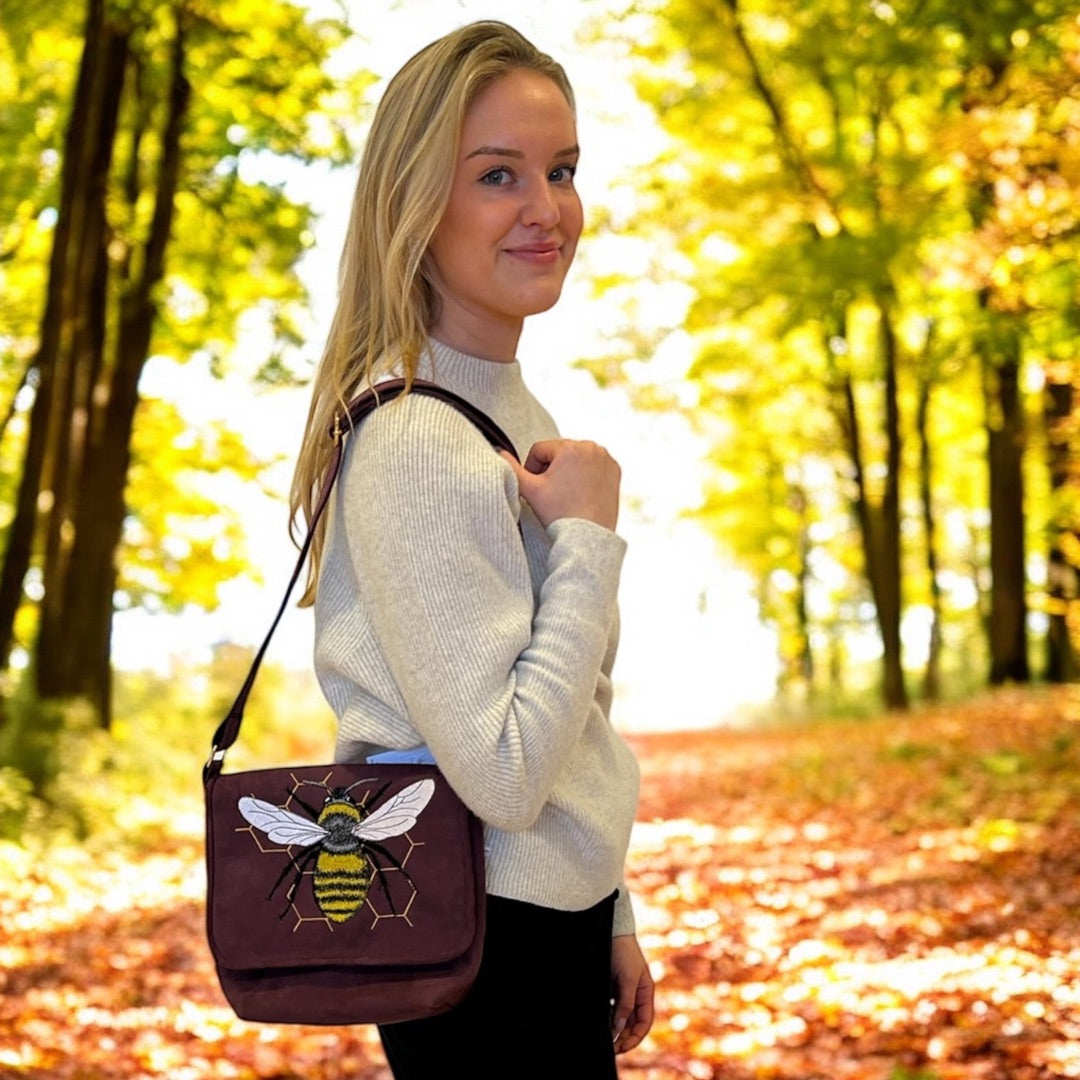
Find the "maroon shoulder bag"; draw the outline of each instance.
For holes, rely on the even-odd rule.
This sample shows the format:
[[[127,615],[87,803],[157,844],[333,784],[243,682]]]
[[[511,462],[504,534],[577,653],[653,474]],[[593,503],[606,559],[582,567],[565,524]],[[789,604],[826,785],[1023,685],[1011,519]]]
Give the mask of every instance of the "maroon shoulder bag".
[[[341,423],[335,423],[333,458],[286,593],[233,706],[216,731],[203,777],[206,809],[207,933],[222,990],[238,1016],[251,1021],[315,1024],[389,1023],[439,1014],[461,1001],[474,981],[482,952],[485,915],[484,850],[481,824],[454,793],[435,765],[338,763],[223,773],[224,756],[239,734],[246,702],[266,651],[305,563],[315,525],[325,510],[344,455]],[[497,425],[463,399],[435,385],[415,380],[410,391],[436,397],[466,415],[496,448],[517,452]],[[377,406],[402,394],[404,380],[392,380],[364,393],[348,406],[353,428]]]

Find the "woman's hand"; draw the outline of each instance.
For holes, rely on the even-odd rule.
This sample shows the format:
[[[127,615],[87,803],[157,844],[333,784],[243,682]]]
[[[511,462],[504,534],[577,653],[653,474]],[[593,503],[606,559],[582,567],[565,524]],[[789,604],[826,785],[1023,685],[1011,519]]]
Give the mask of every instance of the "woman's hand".
[[[614,531],[617,522],[621,471],[617,463],[604,448],[593,442],[558,439],[538,442],[531,449],[524,463],[520,464],[504,451],[503,456],[513,468],[517,476],[521,496],[527,501],[544,527],[561,518],[584,518]]]
[[[612,939],[612,976],[614,1004],[612,1026],[614,1047],[617,1054],[626,1052],[640,1044],[650,1030],[654,1015],[654,985],[649,968],[635,935],[618,935]]]

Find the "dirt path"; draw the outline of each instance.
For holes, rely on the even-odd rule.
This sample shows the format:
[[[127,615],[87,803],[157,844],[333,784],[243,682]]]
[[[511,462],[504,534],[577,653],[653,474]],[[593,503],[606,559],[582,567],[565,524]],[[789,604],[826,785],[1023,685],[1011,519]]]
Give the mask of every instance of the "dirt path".
[[[659,980],[659,1018],[650,1040],[621,1064],[628,1080],[763,1080],[1022,1080],[1080,1076],[1080,698],[1061,694],[1002,693],[965,707],[767,732],[711,732],[634,739],[643,764],[643,799],[630,862],[641,933]],[[389,1080],[371,1029],[275,1027],[237,1022],[220,996],[203,938],[201,849],[195,837],[137,862],[62,849],[34,858],[14,849],[0,850],[0,1077],[95,1078]]]

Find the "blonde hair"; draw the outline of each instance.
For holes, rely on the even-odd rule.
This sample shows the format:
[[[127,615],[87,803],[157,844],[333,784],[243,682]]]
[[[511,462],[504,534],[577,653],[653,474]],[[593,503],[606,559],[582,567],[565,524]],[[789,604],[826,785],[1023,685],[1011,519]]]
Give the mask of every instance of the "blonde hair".
[[[339,270],[339,300],[313,386],[312,398],[290,497],[290,529],[296,541],[300,515],[309,527],[333,450],[328,433],[358,390],[393,369],[411,383],[427,343],[427,332],[436,317],[438,300],[427,264],[427,250],[447,205],[454,176],[462,126],[468,108],[482,90],[508,71],[525,67],[552,78],[574,109],[573,91],[563,68],[511,27],[498,21],[479,21],[463,27],[430,44],[410,59],[390,81],[377,109],[364,148]],[[325,536],[325,519],[316,525],[302,606],[313,603]]]

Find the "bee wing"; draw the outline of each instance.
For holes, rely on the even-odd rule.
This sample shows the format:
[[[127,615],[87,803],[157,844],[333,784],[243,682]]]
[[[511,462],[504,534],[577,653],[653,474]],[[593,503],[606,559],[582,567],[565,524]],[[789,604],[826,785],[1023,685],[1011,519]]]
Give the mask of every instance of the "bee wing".
[[[432,779],[426,778],[408,786],[384,803],[352,828],[352,833],[360,839],[376,841],[400,835],[414,826],[418,817],[434,793],[435,785]]]
[[[315,822],[300,816],[286,809],[253,797],[241,797],[238,803],[239,812],[250,824],[264,832],[272,842],[287,845],[309,846],[318,842],[326,835],[326,830]]]

